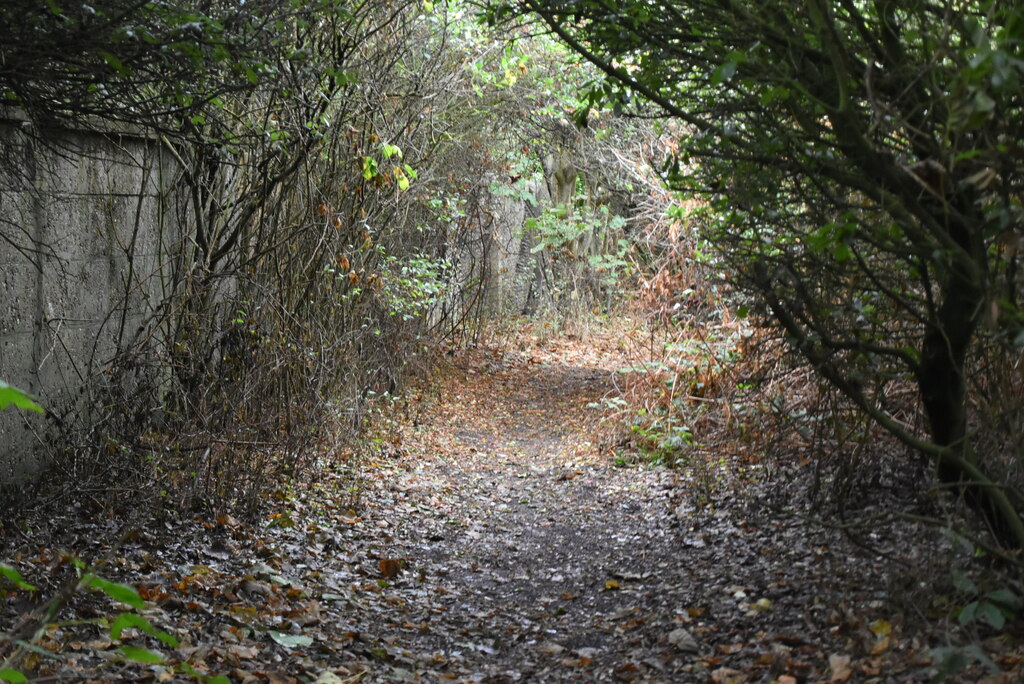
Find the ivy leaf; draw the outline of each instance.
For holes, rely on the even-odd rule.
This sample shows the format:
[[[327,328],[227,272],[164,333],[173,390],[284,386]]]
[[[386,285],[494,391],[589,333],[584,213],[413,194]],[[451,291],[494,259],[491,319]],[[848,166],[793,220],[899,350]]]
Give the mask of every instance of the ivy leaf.
[[[1021,600],[1015,593],[1005,588],[992,591],[986,595],[986,599],[996,604],[1007,608],[1013,610],[1021,608]]]
[[[996,630],[1000,630],[1004,627],[1006,619],[1001,610],[994,604],[986,602],[980,602],[978,606],[977,613],[978,618],[984,620]]]
[[[965,606],[960,612],[958,616],[958,622],[962,625],[966,625],[977,619],[979,610],[979,604],[977,601],[973,601]]]
[[[988,94],[980,90],[975,93],[975,95],[973,104],[976,111],[986,113],[990,112],[995,108],[996,103]]]
[[[953,571],[953,582],[955,587],[959,590],[967,593],[976,594],[978,593],[978,589],[974,582],[961,572],[957,571]]]

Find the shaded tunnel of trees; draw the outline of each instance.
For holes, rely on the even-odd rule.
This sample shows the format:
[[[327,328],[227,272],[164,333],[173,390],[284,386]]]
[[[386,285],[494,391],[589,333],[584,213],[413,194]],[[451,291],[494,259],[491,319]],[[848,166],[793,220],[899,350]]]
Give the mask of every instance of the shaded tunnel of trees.
[[[41,187],[31,159],[75,160],[85,135],[124,152],[123,135],[160,157],[159,223],[170,227],[154,284],[133,239],[117,255],[127,266],[87,361],[76,361],[77,385],[27,394],[0,383],[0,405],[46,411],[3,412],[31,432],[38,474],[1,483],[11,517],[57,491],[78,490],[106,508],[216,510],[257,517],[279,481],[314,482],[340,452],[372,451],[374,424],[410,408],[406,388],[426,381],[447,352],[478,344],[510,318],[552,321],[556,327],[641,311],[664,354],[625,399],[604,406],[628,425],[626,442],[662,467],[685,469],[732,438],[760,444],[764,460],[785,459],[784,441],[815,454],[817,500],[881,496],[864,461],[885,460],[938,502],[924,519],[973,547],[1014,592],[997,609],[1015,616],[1024,536],[1024,384],[1020,367],[1024,333],[1019,277],[1024,194],[1024,8],[988,0],[814,0],[795,4],[719,1],[494,0],[480,3],[364,0],[208,2],[9,0],[0,7],[0,256],[27,269],[62,263],[60,250],[35,238],[11,198]],[[786,377],[799,378],[800,391],[770,395]],[[3,365],[12,385],[36,371]],[[24,583],[10,565],[5,580]]]

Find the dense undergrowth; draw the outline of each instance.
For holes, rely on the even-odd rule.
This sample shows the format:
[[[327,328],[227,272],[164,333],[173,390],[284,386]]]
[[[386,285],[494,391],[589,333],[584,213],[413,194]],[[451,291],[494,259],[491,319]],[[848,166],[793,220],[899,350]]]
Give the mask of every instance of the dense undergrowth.
[[[575,105],[575,84],[588,70],[548,39],[501,40],[484,32],[466,7],[413,2],[348,4],[329,0],[304,6],[277,0],[253,8],[147,5],[135,12],[118,0],[90,10],[7,6],[0,16],[5,25],[33,24],[40,39],[5,45],[4,96],[25,123],[14,132],[3,169],[17,187],[31,187],[16,153],[52,153],[59,159],[82,154],[61,131],[112,135],[131,124],[173,161],[161,224],[181,226],[181,234],[165,234],[165,261],[151,265],[143,236],[117,246],[122,289],[83,352],[56,327],[45,340],[74,371],[64,387],[47,388],[47,418],[28,423],[35,460],[46,465],[44,477],[7,488],[10,514],[43,501],[82,499],[98,511],[215,509],[255,516],[280,479],[313,479],[337,451],[359,450],[373,412],[396,400],[408,380],[424,375],[446,345],[473,342],[487,319],[528,310],[558,317],[607,306],[621,294],[620,277],[630,273],[628,217],[632,197],[658,181],[640,160],[640,151],[654,139],[648,126],[610,118],[584,136],[564,120]],[[13,218],[1,227],[5,240],[19,246],[25,237]],[[49,80],[25,81],[10,75],[44,67]],[[555,188],[553,174],[571,168],[573,180]],[[101,87],[84,86],[77,76],[85,69]],[[198,31],[194,50],[180,35]]]

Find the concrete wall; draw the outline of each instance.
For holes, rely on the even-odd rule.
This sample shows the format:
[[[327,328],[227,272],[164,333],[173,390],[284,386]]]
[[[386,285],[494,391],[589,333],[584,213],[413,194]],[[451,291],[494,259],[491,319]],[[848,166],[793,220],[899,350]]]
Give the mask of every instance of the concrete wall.
[[[156,139],[142,135],[33,130],[17,118],[4,119],[0,110],[0,379],[33,393],[49,412],[47,417],[10,409],[0,412],[0,485],[13,482],[45,465],[38,461],[50,436],[63,429],[96,424],[95,389],[107,386],[108,370],[119,351],[141,349],[136,336],[141,329],[147,338],[145,370],[135,371],[143,381],[154,381],[142,372],[161,373],[167,369],[167,358],[158,358],[162,344],[160,327],[153,327],[159,310],[181,281],[182,245],[187,245],[185,201],[178,188],[176,156]],[[486,313],[492,316],[527,311],[537,298],[535,257],[530,250],[537,238],[522,231],[525,217],[540,210],[515,197],[493,197],[492,218],[484,234],[459,257],[459,281],[450,296],[452,306],[469,295],[458,288],[487,280]],[[163,398],[151,395],[147,401],[126,400],[128,393],[104,398],[109,410],[123,413],[154,408]],[[230,298],[230,282],[223,280],[215,298]],[[540,183],[534,190],[542,207],[548,198]],[[118,383],[132,382],[119,367]]]
[[[166,277],[181,236],[166,194],[176,171],[172,158],[157,141],[143,136],[29,130],[22,121],[0,121],[0,337],[0,379],[33,393],[58,420],[7,410],[0,413],[0,483],[10,482],[37,469],[37,444],[62,421],[73,420],[82,406],[83,388],[100,376],[116,351],[127,342],[162,299]]]

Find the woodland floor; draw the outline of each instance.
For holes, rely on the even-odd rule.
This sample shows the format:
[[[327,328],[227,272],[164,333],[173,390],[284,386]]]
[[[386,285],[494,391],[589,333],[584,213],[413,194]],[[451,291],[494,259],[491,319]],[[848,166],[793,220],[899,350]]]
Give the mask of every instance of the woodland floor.
[[[520,337],[516,343],[458,351],[405,421],[382,434],[378,457],[362,464],[356,481],[348,464],[338,463],[315,488],[281,489],[273,513],[260,525],[246,525],[227,515],[165,520],[114,545],[126,530],[77,510],[42,516],[6,533],[1,556],[38,584],[67,572],[60,549],[86,549],[96,557],[114,549],[101,574],[135,586],[152,604],[143,614],[182,641],[175,650],[129,629],[122,640],[165,652],[169,664],[146,666],[123,661],[102,620],[113,612],[104,595],[78,595],[36,642],[57,659],[31,653],[21,666],[41,681],[193,681],[167,666],[180,663],[239,682],[773,682],[924,682],[936,673],[930,648],[946,645],[944,627],[923,617],[933,605],[914,568],[931,568],[943,548],[913,525],[890,529],[867,551],[839,533],[767,505],[770,478],[755,467],[750,478],[730,476],[727,493],[703,506],[676,470],[616,462],[606,441],[611,433],[591,404],[615,392],[614,379],[628,359],[614,334],[597,331],[583,339]],[[1020,672],[1019,639],[981,634],[986,650],[1006,670]],[[12,591],[0,615],[0,631],[34,615],[35,603]],[[989,681],[1018,681],[1013,674]],[[962,681],[980,681],[980,671]]]

